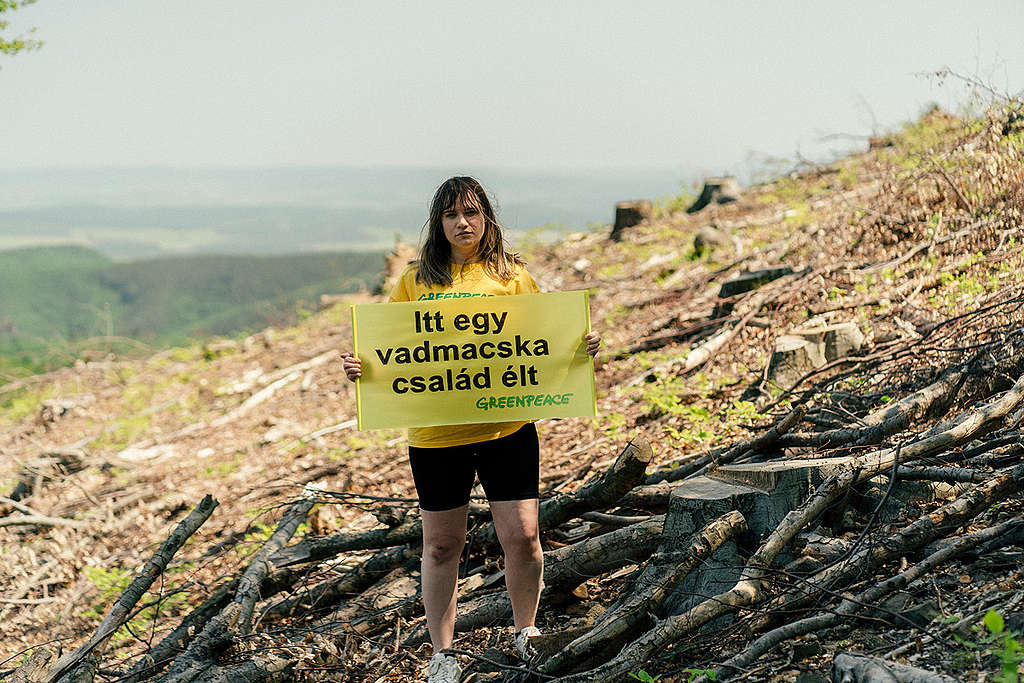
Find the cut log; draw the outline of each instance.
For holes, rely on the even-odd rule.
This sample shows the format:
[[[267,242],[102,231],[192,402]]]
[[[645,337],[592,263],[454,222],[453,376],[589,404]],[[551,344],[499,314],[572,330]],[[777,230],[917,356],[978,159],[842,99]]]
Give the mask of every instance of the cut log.
[[[718,295],[720,301],[716,305],[712,313],[713,318],[725,316],[732,312],[734,305],[733,298],[761,287],[768,283],[795,272],[788,266],[780,266],[744,273],[721,284]]]
[[[8,497],[14,501],[22,501],[38,489],[41,482],[80,471],[86,467],[85,454],[81,449],[84,443],[79,442],[74,444],[47,452],[28,461],[23,467],[19,475],[18,481]],[[0,516],[7,513],[0,505]],[[92,441],[91,437],[84,442]]]
[[[789,434],[778,439],[781,447],[812,446],[865,445],[878,443],[887,437],[910,426],[915,422],[928,416],[942,414],[956,397],[968,376],[967,367],[961,366],[952,368],[943,373],[936,381],[904,398],[871,413],[862,420],[864,427],[844,428],[813,434]]]
[[[776,340],[773,352],[768,364],[767,377],[770,382],[779,387],[788,389],[793,387],[804,377],[815,370],[823,367],[827,362],[825,358],[823,346],[800,336],[784,335]]]
[[[689,457],[685,463],[673,463],[672,467],[654,472],[646,478],[645,483],[651,485],[664,481],[676,481],[703,474],[712,466],[716,467],[734,462],[750,455],[766,452],[804,417],[807,409],[803,406],[797,406],[770,428],[762,433],[748,437],[728,447],[710,450],[707,454],[696,457]],[[652,496],[659,492],[634,490],[639,495]],[[667,496],[668,489],[664,489]]]
[[[211,619],[232,600],[238,581],[233,581],[217,589],[214,594],[186,616],[173,631],[152,648],[137,662],[126,676],[120,679],[118,683],[136,683],[153,677],[183,651],[193,635],[202,632]]]
[[[268,622],[303,613],[318,613],[331,607],[346,598],[357,594],[368,588],[378,581],[382,575],[395,569],[410,559],[418,555],[418,546],[404,545],[380,551],[359,565],[333,580],[327,581],[308,589],[304,589],[293,596],[267,607],[262,614],[262,620]]]
[[[394,570],[383,578],[374,586],[364,591],[327,617],[333,632],[343,630],[366,634],[375,626],[392,620],[391,612],[401,603],[408,603],[417,614],[422,612],[420,601],[419,561],[413,560]]]
[[[863,346],[864,336],[860,329],[855,323],[849,322],[796,330],[790,333],[822,346],[823,355],[826,362],[831,362],[858,353]]]
[[[409,514],[399,526],[354,533],[341,533],[326,537],[306,540],[283,549],[276,553],[271,559],[275,566],[284,567],[301,563],[321,561],[344,552],[392,547],[418,541],[422,535],[422,523],[418,514]]]

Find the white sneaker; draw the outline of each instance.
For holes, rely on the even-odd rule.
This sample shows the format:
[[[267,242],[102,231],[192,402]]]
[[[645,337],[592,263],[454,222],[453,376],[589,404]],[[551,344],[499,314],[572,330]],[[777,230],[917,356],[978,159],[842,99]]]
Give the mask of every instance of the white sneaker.
[[[461,676],[461,668],[454,657],[443,653],[437,653],[430,660],[428,671],[428,683],[459,683]]]
[[[541,635],[541,631],[535,626],[527,626],[514,635],[514,641],[515,647],[521,658],[525,660],[531,659],[538,654],[536,649],[532,647],[528,640],[532,637]]]

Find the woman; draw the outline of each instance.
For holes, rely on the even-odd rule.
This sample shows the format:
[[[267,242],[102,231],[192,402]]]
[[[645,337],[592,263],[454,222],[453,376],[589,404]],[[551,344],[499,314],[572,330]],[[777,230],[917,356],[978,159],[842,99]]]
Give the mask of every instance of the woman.
[[[459,562],[465,542],[470,493],[477,474],[489,500],[494,525],[505,556],[506,584],[512,606],[516,648],[524,657],[530,654],[528,638],[539,633],[534,624],[540,595],[543,565],[538,522],[539,444],[533,422],[516,422],[409,428],[409,457],[421,509],[423,536],[421,589],[429,634],[435,653],[429,665],[429,683],[458,683],[461,671],[456,659],[441,652],[452,644],[456,612],[456,589]],[[490,201],[478,181],[469,177],[454,177],[444,182],[434,195],[427,224],[427,233],[418,258],[407,268],[392,291],[388,301],[413,301],[431,293],[456,292],[484,295],[514,295],[540,292],[520,257],[508,249]],[[343,362],[347,377],[352,381],[361,376],[361,359],[345,352]],[[601,339],[592,331],[584,337],[589,355],[596,355]]]

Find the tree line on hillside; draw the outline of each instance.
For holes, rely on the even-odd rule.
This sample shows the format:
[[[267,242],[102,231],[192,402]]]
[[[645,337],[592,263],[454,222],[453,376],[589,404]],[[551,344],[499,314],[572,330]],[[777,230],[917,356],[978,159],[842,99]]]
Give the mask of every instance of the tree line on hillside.
[[[0,251],[0,372],[11,374],[42,371],[70,361],[83,340],[98,337],[123,337],[157,346],[186,343],[190,339],[216,335],[231,335],[276,324],[293,323],[301,310],[313,307],[320,294],[352,292],[373,288],[379,282],[383,259],[379,252],[343,252],[256,256],[198,255],[117,264],[96,251],[81,247],[55,247]]]

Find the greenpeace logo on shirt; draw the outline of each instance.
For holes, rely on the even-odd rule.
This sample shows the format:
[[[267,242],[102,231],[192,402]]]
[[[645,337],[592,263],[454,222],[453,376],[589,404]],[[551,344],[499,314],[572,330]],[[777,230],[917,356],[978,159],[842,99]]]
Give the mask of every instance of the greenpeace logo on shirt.
[[[484,293],[458,292],[429,292],[421,295],[417,299],[418,301],[425,300],[452,299],[474,297],[491,297],[495,296],[494,294]]]

